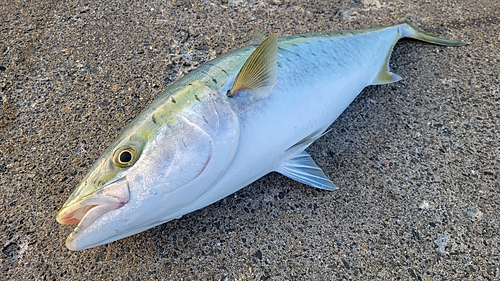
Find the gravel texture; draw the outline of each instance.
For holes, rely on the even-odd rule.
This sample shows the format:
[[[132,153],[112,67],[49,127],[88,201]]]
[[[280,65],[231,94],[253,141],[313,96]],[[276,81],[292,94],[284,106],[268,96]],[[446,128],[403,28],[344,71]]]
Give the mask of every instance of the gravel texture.
[[[112,1],[0,0],[0,280],[444,280],[500,280],[499,146],[500,136],[500,0],[391,1],[374,0],[318,1],[298,0],[160,1]],[[441,47],[411,40],[400,41],[392,55],[391,69],[404,78],[396,84],[368,87],[332,126],[332,130],[308,149],[318,164],[342,189],[334,192],[321,191],[298,183],[277,174],[270,174],[233,195],[203,209],[134,236],[86,251],[74,252],[65,249],[64,240],[73,227],[59,225],[55,219],[56,213],[93,162],[127,123],[173,81],[218,55],[245,45],[254,29],[286,35],[322,31],[369,28],[390,25],[402,15],[408,15],[423,28],[433,33],[472,43],[464,48]]]

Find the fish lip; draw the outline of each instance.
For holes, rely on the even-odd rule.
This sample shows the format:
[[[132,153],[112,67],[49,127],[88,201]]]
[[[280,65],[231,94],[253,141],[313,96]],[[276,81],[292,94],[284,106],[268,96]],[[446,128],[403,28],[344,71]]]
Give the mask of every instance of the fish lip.
[[[61,224],[77,224],[77,226],[73,232],[74,233],[86,229],[94,222],[108,212],[121,208],[129,202],[130,198],[130,193],[128,183],[126,179],[122,179],[106,185],[99,189],[87,195],[78,197],[70,202],[66,203],[58,213],[55,219]]]

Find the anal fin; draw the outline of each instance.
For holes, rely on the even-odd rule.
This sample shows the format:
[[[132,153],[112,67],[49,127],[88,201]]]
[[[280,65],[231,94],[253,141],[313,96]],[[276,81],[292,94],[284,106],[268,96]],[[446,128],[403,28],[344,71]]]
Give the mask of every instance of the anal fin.
[[[328,190],[337,190],[338,188],[331,180],[327,178],[322,169],[317,166],[317,165],[311,157],[306,151],[302,151],[291,158],[280,166],[276,171],[292,179],[305,184],[318,188]]]

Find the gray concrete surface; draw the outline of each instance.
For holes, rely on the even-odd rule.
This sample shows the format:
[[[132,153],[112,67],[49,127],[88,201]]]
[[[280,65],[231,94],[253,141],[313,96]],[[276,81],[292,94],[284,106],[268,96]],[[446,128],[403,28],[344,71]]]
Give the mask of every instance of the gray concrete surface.
[[[0,8],[0,280],[430,280],[500,280],[499,215],[500,67],[500,2],[495,0],[393,1],[372,0],[322,1],[295,0],[163,1],[137,1],[91,0],[81,1],[1,0]],[[217,55],[245,45],[254,29],[285,35],[320,31],[367,28],[389,25],[402,15],[408,15],[424,29],[443,36],[470,42],[469,46],[458,48],[441,47],[409,40],[399,42],[393,54],[391,68],[404,78],[400,83],[367,88],[333,125],[330,133],[315,143],[308,151],[342,189],[336,192],[325,192],[295,182],[277,174],[271,174],[215,204],[176,220],[123,240],[82,252],[70,252],[63,245],[72,227],[59,225],[55,220],[56,213],[93,162],[127,123],[172,81]]]

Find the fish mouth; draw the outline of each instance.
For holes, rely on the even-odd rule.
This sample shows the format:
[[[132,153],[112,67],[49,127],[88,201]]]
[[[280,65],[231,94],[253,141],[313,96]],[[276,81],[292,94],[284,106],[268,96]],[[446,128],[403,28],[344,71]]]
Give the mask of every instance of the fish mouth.
[[[61,224],[77,225],[76,232],[77,228],[81,230],[85,229],[106,213],[120,208],[129,202],[130,194],[128,184],[126,180],[119,180],[103,187],[87,195],[78,197],[65,204],[58,213],[55,219]]]

